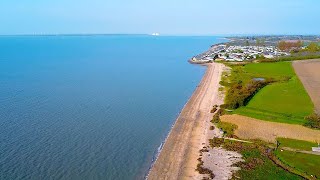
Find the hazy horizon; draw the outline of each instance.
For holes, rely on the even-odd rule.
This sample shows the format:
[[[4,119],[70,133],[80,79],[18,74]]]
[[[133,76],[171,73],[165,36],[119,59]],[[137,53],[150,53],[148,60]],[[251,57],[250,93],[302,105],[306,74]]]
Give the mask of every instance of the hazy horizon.
[[[258,2],[253,0],[235,1],[237,0],[219,1],[212,1],[208,0],[194,1],[189,0],[185,1],[180,0],[172,2],[168,0],[158,1],[137,0],[133,1],[120,0],[115,2],[108,0],[85,0],[51,1],[45,0],[43,1],[28,1],[22,2],[16,1],[0,2],[0,23],[2,27],[0,30],[1,35],[49,34],[149,34],[157,32],[163,35],[264,35],[314,35],[319,34],[320,25],[314,21],[320,18],[317,8],[320,6],[320,2],[315,0],[307,0],[303,1],[293,0],[285,0],[281,1],[269,0],[262,0]]]
[[[128,35],[128,36],[132,35],[137,36],[143,36],[152,35],[152,33],[131,34],[111,33],[36,33],[32,34],[0,34],[0,36],[114,36],[124,36]],[[159,36],[174,36],[172,37],[179,36],[187,36],[185,37],[192,36],[206,37],[205,36],[211,37],[209,36],[215,37],[219,37],[224,38],[242,36],[320,36],[320,32],[319,34],[159,34]]]

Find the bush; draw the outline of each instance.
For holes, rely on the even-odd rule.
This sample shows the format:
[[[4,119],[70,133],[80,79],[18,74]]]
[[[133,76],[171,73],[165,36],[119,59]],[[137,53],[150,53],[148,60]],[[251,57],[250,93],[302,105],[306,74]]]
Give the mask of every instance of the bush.
[[[263,56],[265,55],[256,55],[256,59],[259,60],[267,59]]]
[[[221,107],[220,108],[217,112],[218,115],[220,116],[225,114],[225,109]]]
[[[220,109],[214,114],[212,119],[211,122],[214,123],[219,123],[220,121],[220,116],[225,114],[225,109],[220,107]],[[216,107],[218,107],[217,105]]]
[[[265,58],[267,59],[259,59],[258,62],[266,62],[267,63],[268,62],[273,63],[271,62],[276,62],[279,60],[275,59],[269,59]]]
[[[200,175],[201,174],[207,174],[209,175],[212,180],[215,176],[211,170],[207,168],[203,167],[203,160],[202,162],[201,158],[198,158],[199,163],[197,165],[196,171],[198,171]]]
[[[214,130],[216,128],[214,126],[210,126],[210,130]]]
[[[222,86],[229,86],[231,84],[225,81],[221,81],[218,83]]]
[[[216,105],[215,104],[210,112],[211,113],[215,113],[217,111],[217,107],[219,106]]]
[[[223,131],[225,136],[228,137],[233,137],[234,135],[234,131],[239,127],[236,125],[231,123],[225,122],[221,122],[221,120],[218,124],[218,127]]]
[[[222,144],[223,146],[224,140],[225,139],[221,138],[214,137],[213,139],[209,139],[209,144],[212,148],[215,147],[220,147]]]
[[[314,42],[312,42],[307,46],[306,50],[310,51],[311,52],[315,52],[320,51],[320,48],[318,44]]]
[[[220,116],[217,112],[216,115],[215,113],[211,121],[213,123],[219,123],[220,121]]]
[[[311,114],[313,115],[310,115],[304,118],[308,121],[303,125],[305,126],[316,129],[320,129],[320,116],[316,114]]]
[[[249,101],[259,90],[271,82],[267,81],[256,81],[252,80],[246,85],[242,85],[242,83],[240,82],[236,83],[230,87],[228,91],[225,99],[226,105],[225,105],[227,108],[236,109],[242,106],[245,106]]]
[[[220,108],[225,109],[227,108],[227,104],[222,104],[221,103]]]

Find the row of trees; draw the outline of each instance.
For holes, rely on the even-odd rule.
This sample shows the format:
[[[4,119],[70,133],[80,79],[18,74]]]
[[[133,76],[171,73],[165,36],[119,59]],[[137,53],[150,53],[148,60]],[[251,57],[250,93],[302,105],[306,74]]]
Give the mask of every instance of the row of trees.
[[[297,41],[279,41],[278,46],[279,49],[283,51],[293,51],[291,50],[301,51],[316,52],[320,51],[320,48],[319,43],[315,42],[312,42],[308,44],[306,48],[302,50],[303,45],[304,47],[304,42],[299,40]]]
[[[303,42],[299,40],[297,41],[279,41],[278,46],[278,48],[282,51],[290,51],[296,49],[301,49],[303,45]]]

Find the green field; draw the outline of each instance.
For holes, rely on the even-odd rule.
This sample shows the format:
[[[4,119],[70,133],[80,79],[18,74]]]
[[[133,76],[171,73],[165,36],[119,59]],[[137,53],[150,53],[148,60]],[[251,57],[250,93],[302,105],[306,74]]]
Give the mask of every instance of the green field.
[[[303,118],[313,112],[313,105],[310,98],[299,79],[295,74],[292,66],[290,62],[279,62],[277,63],[253,63],[246,65],[240,70],[238,76],[236,72],[230,77],[237,75],[232,79],[239,81],[240,78],[245,82],[253,78],[260,78],[273,79],[275,82],[268,85],[259,91],[249,102],[246,106],[236,109],[234,113],[251,117],[264,120],[284,123],[297,124],[303,124],[307,121]]]
[[[308,174],[309,176],[314,175],[312,176],[317,176],[317,178],[320,178],[320,156],[318,155],[307,154],[289,151],[283,150],[284,151],[277,150],[275,153],[278,158],[284,163],[300,172]]]
[[[306,151],[310,151],[311,153],[312,147],[318,147],[317,143],[299,140],[284,138],[277,138],[278,142],[280,143],[279,147],[275,152],[275,154],[279,160],[283,162],[285,164],[293,168],[297,171],[301,173],[307,174],[308,176],[315,175],[319,178],[320,178],[320,156],[318,155],[308,154],[291,151],[283,150],[281,152],[281,148],[287,147],[295,150]]]
[[[275,63],[252,63],[244,65],[231,65],[232,68],[231,75],[228,79],[229,82],[233,83],[241,81],[245,83],[253,79],[254,78],[270,78],[274,79],[278,81],[284,80],[293,76],[295,76],[295,72],[291,66],[291,62],[279,62]]]
[[[280,144],[279,148],[283,147],[287,147],[298,150],[311,151],[312,149],[312,147],[316,147],[318,146],[317,143],[313,142],[304,141],[300,140],[285,138],[277,138],[277,140]]]
[[[277,78],[290,77],[296,75],[292,67],[291,69],[291,62],[279,62],[277,63],[256,63],[246,64],[248,65],[244,66],[244,70],[253,77],[258,77],[273,78]]]

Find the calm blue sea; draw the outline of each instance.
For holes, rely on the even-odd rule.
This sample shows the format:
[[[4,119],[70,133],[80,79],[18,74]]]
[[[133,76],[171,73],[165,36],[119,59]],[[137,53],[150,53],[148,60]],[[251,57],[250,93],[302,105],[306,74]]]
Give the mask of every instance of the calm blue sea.
[[[148,171],[159,146],[165,138],[179,113],[201,79],[205,71],[204,67],[188,64],[187,59],[207,49],[211,44],[225,41],[217,37],[160,37],[137,35],[114,35],[100,36],[0,36],[0,179],[30,179],[34,180],[53,179],[72,179],[76,180],[87,179],[121,179],[142,179]]]

